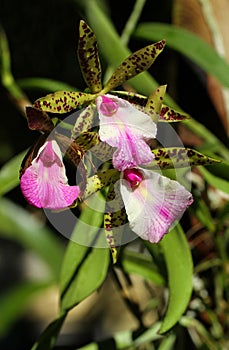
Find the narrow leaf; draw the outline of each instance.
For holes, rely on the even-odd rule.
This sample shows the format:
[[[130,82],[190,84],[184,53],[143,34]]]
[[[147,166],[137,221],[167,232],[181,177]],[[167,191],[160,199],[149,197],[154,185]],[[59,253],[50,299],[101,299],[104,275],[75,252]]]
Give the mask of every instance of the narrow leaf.
[[[106,93],[111,90],[124,83],[128,80],[134,77],[149,68],[164,48],[165,44],[165,40],[162,40],[156,43],[145,47],[132,54],[126,59],[125,59],[112,75],[108,82],[106,84],[103,90],[103,93]]]
[[[69,90],[70,91],[78,91],[75,87],[61,81],[54,80],[52,79],[44,78],[30,77],[32,78],[27,78],[17,79],[16,81],[19,87],[23,89],[24,90],[28,89],[29,90],[40,90],[44,92],[44,91],[48,93],[51,92],[63,90],[65,91]]]
[[[67,91],[59,91],[54,93],[46,95],[46,96],[39,99],[35,101],[34,106],[36,108],[40,109],[40,110],[52,113],[66,113],[71,111],[72,110],[76,109],[93,100],[95,97],[94,95],[81,92]]]
[[[27,152],[28,151],[24,151],[22,152],[11,159],[6,163],[4,165],[1,169],[0,172],[0,195],[4,195],[5,194],[14,188],[19,184],[19,174],[18,174],[22,161],[25,156]]]
[[[218,350],[220,349],[219,345],[219,341],[213,338],[210,332],[204,327],[203,323],[197,320],[197,319],[190,316],[183,316],[180,321],[180,324],[188,329],[194,329],[197,333],[202,341],[203,348],[204,347],[206,347],[211,350]]]
[[[78,57],[82,73],[85,81],[87,85],[94,94],[102,90],[101,77],[101,67],[98,52],[96,36],[88,25],[82,20],[80,22],[79,30],[78,53]]]
[[[169,293],[169,300],[165,317],[160,328],[160,335],[171,329],[179,320],[187,307],[191,297],[192,289],[193,267],[192,259],[190,249],[183,231],[179,223],[175,228],[171,230],[169,234],[165,235],[163,239],[159,244],[162,249],[166,263],[168,275]]]
[[[18,206],[5,198],[0,198],[0,232],[3,237],[7,237],[16,241],[23,246],[35,252],[41,259],[47,263],[55,279],[59,274],[59,270],[63,253],[62,246],[58,242],[53,233],[38,220],[34,216],[28,215],[28,212]]]
[[[188,167],[193,166],[204,165],[208,165],[221,162],[220,161],[206,156],[199,152],[193,149],[178,147],[172,147],[170,148],[161,148],[152,150],[152,152],[155,156],[155,158],[151,164],[146,167],[153,169],[158,169],[159,166],[162,169],[168,169]]]
[[[74,263],[75,270],[67,286],[67,288],[62,291],[61,300],[61,310],[69,310],[83,300],[98,288],[102,283],[106,277],[109,264],[109,252],[108,248],[91,248],[87,247],[86,252],[79,264]],[[79,250],[81,246],[80,246],[74,242],[71,242],[71,253],[68,249],[62,270],[62,277],[65,272],[65,265],[68,259],[68,254],[73,254],[70,258],[72,262],[73,256],[75,257]],[[74,249],[72,245],[75,245]]]
[[[158,285],[164,285],[165,281],[163,277],[159,272],[156,266],[153,262],[151,258],[142,254],[138,253],[125,249],[121,256],[121,263],[126,273],[133,273],[139,275],[148,280],[150,280]]]
[[[61,310],[69,310],[87,297],[101,285],[106,276],[109,264],[109,250],[106,244],[101,248],[92,247],[100,240],[100,235],[102,235],[101,239],[105,241],[103,229],[100,228],[102,223],[105,204],[100,194],[99,198],[95,196],[90,198],[88,202],[88,206],[84,207],[81,215],[76,224],[63,261],[60,280],[61,302]],[[92,209],[96,206],[96,210]],[[80,242],[84,245],[78,244]]]
[[[48,281],[41,281],[39,282],[31,281],[16,285],[12,290],[8,290],[6,294],[1,294],[0,301],[0,306],[2,322],[0,324],[0,335],[1,337],[5,335],[13,324],[25,311],[27,306],[31,301],[31,299],[39,293],[44,291],[44,289],[49,287],[52,283]]]
[[[31,350],[51,350],[55,344],[59,333],[62,326],[66,317],[66,314],[63,314],[51,323],[49,325],[44,331],[41,335],[39,340],[34,344]]]
[[[214,175],[205,168],[204,167],[200,167],[199,169],[201,173],[204,177],[207,182],[212,186],[228,194],[229,194],[229,183],[228,181]]]
[[[214,233],[215,231],[215,223],[211,214],[209,207],[202,198],[198,198],[197,200],[194,200],[194,202],[192,206],[190,207],[190,211],[194,213],[194,214],[198,219],[210,232]]]
[[[166,42],[168,46],[176,50],[186,56],[201,67],[204,70],[215,77],[223,86],[229,87],[229,64],[221,57],[216,53],[215,49],[211,47],[208,43],[194,34],[187,30],[171,25],[159,23],[154,23],[143,23],[139,24],[139,25],[134,33],[134,37],[140,38],[151,41],[158,40],[162,37],[166,37]]]

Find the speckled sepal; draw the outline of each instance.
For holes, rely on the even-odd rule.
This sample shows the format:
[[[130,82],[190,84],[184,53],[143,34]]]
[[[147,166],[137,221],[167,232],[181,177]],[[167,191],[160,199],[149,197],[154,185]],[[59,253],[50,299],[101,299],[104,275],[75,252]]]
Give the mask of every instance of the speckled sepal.
[[[176,147],[166,148],[155,149],[151,152],[156,156],[152,163],[146,166],[146,168],[155,169],[166,169],[181,168],[193,166],[204,165],[210,165],[215,163],[219,163],[220,161],[209,157],[195,150],[187,148]]]
[[[117,87],[121,85],[128,80],[134,77],[140,73],[148,69],[153,63],[159,54],[161,53],[165,46],[165,40],[161,40],[161,41],[145,47],[135,52],[122,62],[112,75],[108,82],[106,84],[103,90],[104,94]]]
[[[53,130],[54,126],[54,125],[50,117],[45,112],[33,107],[29,107],[31,106],[27,107],[26,108],[26,116],[28,124],[28,126],[31,130],[35,130],[40,131],[45,133],[49,133]]]
[[[34,106],[36,108],[40,109],[40,110],[52,113],[66,113],[83,106],[83,105],[87,104],[95,98],[93,94],[89,94],[81,92],[62,91],[58,91],[51,94],[49,94],[35,101]]]
[[[96,110],[95,105],[91,104],[90,104],[78,114],[76,119],[75,123],[71,132],[71,137],[72,139],[76,139],[80,134],[89,130],[92,128],[94,118],[96,114]]]
[[[101,74],[101,67],[98,53],[97,42],[96,37],[91,28],[82,20],[80,21],[79,30],[78,53],[78,58],[82,73],[85,81],[88,87],[92,93],[96,93],[102,91]]]
[[[119,172],[115,169],[110,169],[108,170],[99,172],[96,174],[88,178],[86,188],[82,196],[82,200],[84,200],[91,195],[100,190],[106,186],[112,183],[114,183],[118,180],[120,176]]]
[[[147,100],[147,102],[144,108],[144,112],[151,116],[154,122],[158,122],[159,117],[161,112],[163,100],[166,92],[166,89],[167,85],[163,85],[161,86],[160,86],[152,92],[152,93]]]

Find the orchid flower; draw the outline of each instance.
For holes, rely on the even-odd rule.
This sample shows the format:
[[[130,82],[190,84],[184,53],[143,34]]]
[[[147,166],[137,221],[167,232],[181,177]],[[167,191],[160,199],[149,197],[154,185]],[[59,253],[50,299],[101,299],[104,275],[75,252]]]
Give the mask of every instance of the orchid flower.
[[[120,190],[125,207],[131,229],[142,238],[151,242],[156,243],[160,241],[165,233],[169,230],[174,221],[180,218],[186,209],[193,202],[192,195],[185,188],[176,181],[174,181],[155,172],[141,168],[140,166],[151,163],[154,157],[148,144],[147,140],[155,138],[157,130],[156,125],[148,115],[140,111],[128,102],[111,95],[105,95],[97,98],[96,102],[100,120],[100,128],[99,133],[101,141],[104,141],[116,149],[113,155],[113,166],[121,172]]]
[[[134,232],[144,240],[148,240],[153,243],[158,243],[176,220],[179,220],[188,206],[192,204],[193,201],[192,194],[176,181],[170,179],[150,170],[139,168],[125,169],[121,174],[120,189],[130,227]]]
[[[99,134],[101,141],[104,141],[111,146],[117,148],[113,155],[113,166],[120,171],[140,165],[152,163],[154,157],[147,142],[149,140],[155,138],[157,130],[156,124],[153,121],[147,114],[137,109],[131,104],[129,102],[115,96],[107,94],[97,97],[96,101],[100,122]]]
[[[50,140],[45,142],[43,146],[39,150],[37,156],[33,160],[30,166],[25,171],[21,178],[20,184],[23,195],[29,203],[39,208],[60,209],[70,206],[79,194],[79,186],[69,186],[67,178],[60,148],[55,140]]]

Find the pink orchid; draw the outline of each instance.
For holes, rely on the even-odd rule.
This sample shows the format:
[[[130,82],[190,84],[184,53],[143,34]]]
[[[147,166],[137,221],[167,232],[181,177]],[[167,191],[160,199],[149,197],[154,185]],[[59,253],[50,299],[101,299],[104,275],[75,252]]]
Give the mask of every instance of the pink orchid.
[[[192,194],[176,181],[170,179],[150,170],[139,168],[125,169],[121,177],[120,189],[131,229],[143,239],[148,240],[153,243],[159,242],[175,221],[180,219],[187,207],[192,204],[193,201]]]
[[[70,186],[69,187],[61,152],[56,140],[50,140],[45,142],[43,146],[39,150],[38,154],[29,167],[25,171],[21,178],[20,186],[23,194],[29,203],[39,208],[60,209],[70,206],[79,194],[79,186]]]
[[[116,149],[113,155],[113,166],[120,171],[140,165],[151,163],[154,157],[146,141],[155,138],[157,130],[156,124],[153,121],[147,114],[137,109],[131,104],[129,102],[115,96],[107,94],[103,96],[99,96],[96,101],[100,122],[99,134],[101,141],[104,141]]]

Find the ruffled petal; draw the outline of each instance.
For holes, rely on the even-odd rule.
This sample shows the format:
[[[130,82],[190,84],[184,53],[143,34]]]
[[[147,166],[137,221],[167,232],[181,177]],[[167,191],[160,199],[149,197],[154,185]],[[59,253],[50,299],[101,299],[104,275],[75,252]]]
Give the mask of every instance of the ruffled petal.
[[[117,147],[117,151],[114,153],[113,162],[114,167],[121,171],[129,167],[145,164],[149,164],[154,159],[154,155],[151,152],[150,148],[146,142],[148,140],[156,137],[157,128],[156,125],[148,115],[137,109],[127,101],[111,95],[107,95],[105,96],[99,96],[96,101],[99,114],[100,122],[99,136],[101,140],[106,142],[113,147]]]
[[[63,164],[61,152],[55,140],[51,141],[47,141],[40,149],[36,158],[32,161],[31,166],[27,168],[21,178],[20,185],[23,194],[29,203],[39,208],[58,209],[66,208],[73,203],[78,196],[80,191],[78,186],[68,186],[67,179],[64,164]]]
[[[165,233],[167,233],[174,221],[179,220],[188,206],[192,204],[193,200],[191,193],[187,191],[184,187],[177,182],[152,171],[138,168],[144,179],[139,183],[137,187],[131,187],[131,184],[122,177],[120,187],[121,193],[127,214],[130,227],[133,231],[143,239],[148,240],[153,243],[156,243],[160,241]]]

